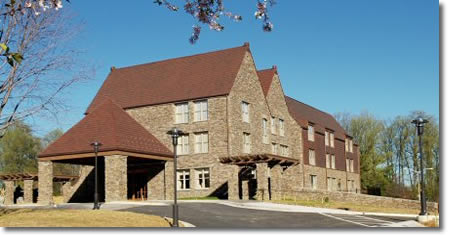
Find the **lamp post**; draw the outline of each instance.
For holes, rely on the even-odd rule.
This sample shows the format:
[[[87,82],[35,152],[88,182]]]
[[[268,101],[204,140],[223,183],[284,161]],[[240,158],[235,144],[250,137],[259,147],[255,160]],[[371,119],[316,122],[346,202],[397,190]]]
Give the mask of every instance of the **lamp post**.
[[[93,209],[96,210],[100,209],[99,199],[98,192],[98,152],[99,148],[102,144],[99,142],[96,141],[90,144],[94,147],[95,159],[95,178],[94,197],[94,205]]]
[[[417,134],[419,137],[419,145],[420,165],[420,193],[421,207],[421,211],[419,215],[423,216],[427,214],[427,209],[425,196],[424,175],[422,145],[422,137],[424,130],[424,124],[428,123],[428,120],[421,118],[423,117],[419,117],[415,119],[410,122],[415,125],[417,129]]]
[[[179,226],[178,221],[178,215],[177,194],[177,151],[178,139],[181,135],[185,134],[182,131],[174,127],[166,133],[170,136],[171,134],[174,153],[174,168],[173,166],[174,172],[173,171],[174,177],[174,195],[173,214],[173,227],[177,227]]]

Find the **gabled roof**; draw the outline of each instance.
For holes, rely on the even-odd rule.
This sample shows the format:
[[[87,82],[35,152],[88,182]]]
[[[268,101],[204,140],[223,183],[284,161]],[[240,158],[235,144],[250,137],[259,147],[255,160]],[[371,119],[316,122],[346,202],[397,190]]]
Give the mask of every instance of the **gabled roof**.
[[[217,51],[166,60],[116,69],[112,68],[110,73],[97,94],[88,108],[87,113],[91,112],[94,108],[103,102],[105,98],[110,97],[122,108],[128,108],[159,104],[215,96],[226,95],[230,93],[241,64],[244,58],[245,52],[249,51],[249,44],[245,43],[243,46]]]
[[[127,113],[110,99],[106,99],[103,103],[99,105],[90,113],[58,139],[47,147],[44,151],[39,154],[40,158],[46,157],[93,153],[93,148],[90,143],[97,141],[102,144],[98,150],[102,152],[113,151],[131,152],[130,153],[154,155],[158,156],[171,157],[173,156],[172,152]]]
[[[316,130],[320,132],[324,132],[324,129],[329,129],[335,132],[335,138],[345,139],[346,133],[344,129],[340,125],[333,116],[325,112],[319,110],[313,107],[298,101],[290,97],[285,96],[286,103],[288,107],[289,112],[291,115],[297,122],[301,127],[307,128],[309,122],[315,124]]]
[[[263,91],[265,96],[267,96],[272,82],[273,80],[273,78],[277,72],[277,70],[276,66],[273,66],[273,67],[269,69],[261,70],[257,71],[257,74],[259,78]]]

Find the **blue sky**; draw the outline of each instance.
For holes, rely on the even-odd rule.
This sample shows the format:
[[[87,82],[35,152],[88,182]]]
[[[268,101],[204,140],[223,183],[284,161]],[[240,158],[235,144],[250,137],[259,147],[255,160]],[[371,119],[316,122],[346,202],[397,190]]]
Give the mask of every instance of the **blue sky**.
[[[121,67],[237,46],[249,41],[258,70],[277,65],[285,93],[294,98],[332,114],[339,112],[358,113],[362,111],[368,111],[383,119],[407,114],[414,110],[422,110],[437,117],[439,116],[439,4],[437,0],[280,0],[270,11],[275,31],[268,33],[261,31],[261,22],[253,18],[256,0],[224,0],[230,10],[243,16],[243,21],[237,24],[223,17],[224,32],[212,32],[204,25],[198,43],[192,46],[188,41],[195,20],[183,12],[171,12],[154,4],[152,0],[117,1],[97,0],[88,2],[76,0],[63,6],[76,14],[76,19],[85,22],[84,30],[74,44],[87,53],[83,56],[97,67],[96,76],[89,82],[78,85],[69,91],[67,103],[73,108],[57,121],[36,119],[32,124],[37,134],[42,135],[55,128],[67,129],[83,118],[83,113],[104,81],[111,66]]]

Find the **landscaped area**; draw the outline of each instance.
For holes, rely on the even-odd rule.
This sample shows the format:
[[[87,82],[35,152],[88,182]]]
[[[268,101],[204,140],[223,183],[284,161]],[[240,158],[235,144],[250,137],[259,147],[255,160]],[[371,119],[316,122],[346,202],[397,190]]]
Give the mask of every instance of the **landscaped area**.
[[[170,227],[169,223],[164,218],[157,216],[140,214],[136,213],[105,210],[51,210],[14,209],[0,209],[0,227]]]

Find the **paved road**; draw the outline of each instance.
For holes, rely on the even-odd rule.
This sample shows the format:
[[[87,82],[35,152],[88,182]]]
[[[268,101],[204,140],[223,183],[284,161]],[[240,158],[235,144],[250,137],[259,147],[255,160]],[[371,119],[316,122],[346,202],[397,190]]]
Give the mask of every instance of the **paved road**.
[[[179,216],[181,220],[194,224],[198,227],[217,228],[331,228],[357,228],[364,227],[363,225],[342,220],[335,217],[314,213],[304,213],[282,212],[239,208],[213,203],[179,203]],[[162,216],[172,217],[172,206],[140,206],[126,209],[122,209],[122,211],[128,211],[140,213],[152,214]]]

